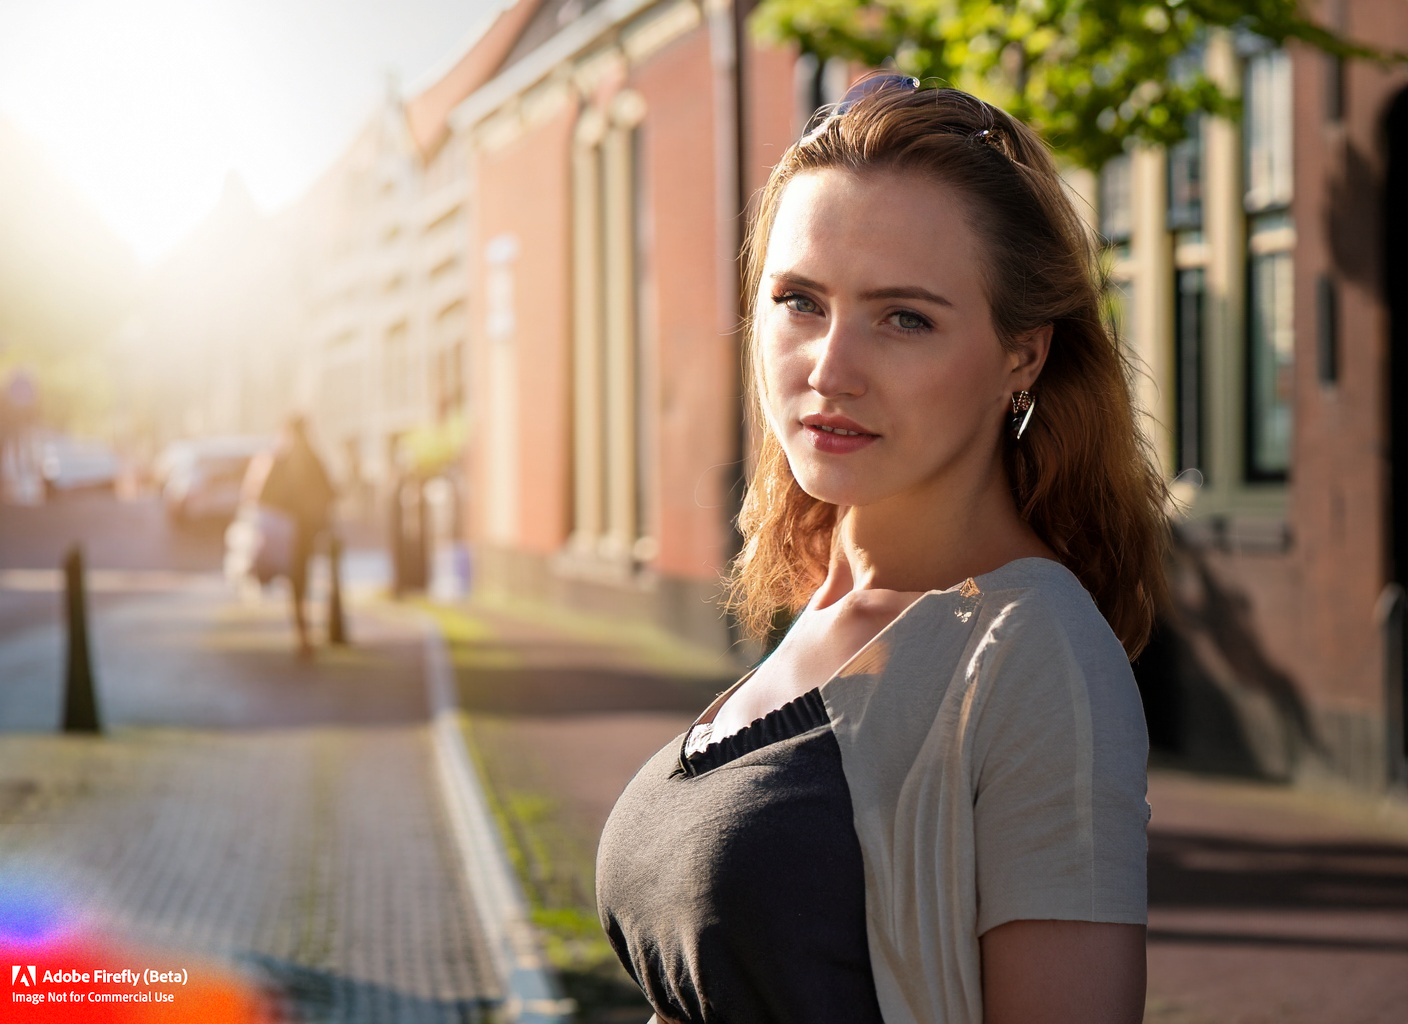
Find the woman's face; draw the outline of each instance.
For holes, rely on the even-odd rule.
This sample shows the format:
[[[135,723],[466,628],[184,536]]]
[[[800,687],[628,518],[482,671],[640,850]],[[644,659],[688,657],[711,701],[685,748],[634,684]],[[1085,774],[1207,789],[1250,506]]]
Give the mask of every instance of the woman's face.
[[[865,506],[893,498],[970,493],[1001,469],[1000,446],[1013,392],[1032,385],[1045,345],[1005,351],[994,329],[982,271],[985,254],[968,220],[967,203],[947,187],[914,173],[883,171],[860,173],[828,169],[799,175],[785,187],[771,232],[755,312],[764,407],[799,484],[811,496],[838,505]]]

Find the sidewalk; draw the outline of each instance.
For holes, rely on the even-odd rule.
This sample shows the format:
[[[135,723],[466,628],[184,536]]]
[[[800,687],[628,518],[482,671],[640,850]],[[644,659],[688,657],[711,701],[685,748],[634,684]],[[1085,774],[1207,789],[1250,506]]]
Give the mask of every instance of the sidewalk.
[[[1299,789],[1162,770],[1151,773],[1149,1024],[1401,1024],[1408,1019],[1408,806],[1401,801],[1377,800],[1330,785]]]
[[[1408,1018],[1408,810],[1344,790],[1304,791],[1157,768],[1151,773],[1149,994],[1146,1020],[1151,1024],[1403,1024]],[[447,617],[458,619],[461,700],[475,723],[474,740],[491,764],[494,788],[539,809],[518,823],[575,865],[529,864],[547,898],[552,886],[591,886],[588,859],[613,803],[640,764],[684,729],[728,679],[728,666],[716,662],[712,675],[693,651],[671,658],[668,643],[623,635],[619,624],[556,612],[556,624],[534,623],[530,610],[464,605]],[[577,901],[591,905],[590,888]]]
[[[347,1021],[482,1021],[501,997],[434,772],[420,630],[396,618],[356,609],[349,623],[355,646],[321,652],[311,665],[295,661],[284,600],[243,604],[214,587],[134,599],[96,615],[93,630],[99,697],[110,730],[101,738],[53,735],[61,652],[52,628],[6,640],[0,659],[29,665],[24,676],[5,675],[10,712],[26,711],[28,732],[0,732],[0,887],[26,884],[67,905],[84,929],[150,948],[237,965],[275,993],[292,1020]]]

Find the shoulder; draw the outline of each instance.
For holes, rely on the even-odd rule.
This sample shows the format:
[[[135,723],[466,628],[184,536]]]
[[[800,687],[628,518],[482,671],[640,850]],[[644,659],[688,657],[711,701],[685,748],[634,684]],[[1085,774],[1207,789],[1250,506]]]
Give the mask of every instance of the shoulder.
[[[1145,799],[1148,744],[1142,702],[1124,649],[1077,578],[1055,563],[1042,563],[1022,579],[990,581],[983,608],[982,657],[976,658],[969,678],[974,708],[963,737],[972,762],[975,799],[988,824],[1000,823],[997,835],[1046,836],[1033,846],[1049,851],[1066,842],[1070,878],[1076,878],[1088,863],[1098,862],[1098,876],[1124,878],[1118,889],[1142,900],[1143,834],[1149,811]],[[1071,912],[1031,913],[1031,908],[987,918],[990,926],[1007,919],[1048,917],[1138,922],[1142,909],[1132,903],[1112,917]],[[1038,875],[1044,868],[1028,863],[1017,874]],[[1002,861],[989,842],[986,856]]]
[[[1038,724],[1077,717],[1092,722],[1097,731],[1109,728],[1135,736],[1144,733],[1142,705],[1125,650],[1091,598],[1071,572],[1055,562],[1031,558],[979,580],[980,594],[968,672],[980,716],[1008,724],[1023,720]]]
[[[1130,675],[1129,662],[1123,647],[1087,591],[1066,567],[1046,559],[1025,559],[979,580],[981,646],[989,660],[996,664],[1044,668],[1048,672],[1059,670]]]

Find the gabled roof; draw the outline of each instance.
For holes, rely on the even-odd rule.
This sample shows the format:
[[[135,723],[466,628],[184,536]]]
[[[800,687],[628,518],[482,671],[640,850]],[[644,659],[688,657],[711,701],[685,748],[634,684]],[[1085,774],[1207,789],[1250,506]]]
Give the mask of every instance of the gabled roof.
[[[508,57],[516,48],[528,25],[547,0],[517,0],[512,5],[500,11],[486,29],[446,74],[406,104],[406,120],[413,140],[423,159],[431,158],[449,135],[448,115],[460,102],[494,76],[505,64]]]
[[[542,0],[534,17],[528,20],[516,43],[503,62],[503,69],[512,66],[577,18],[599,4],[603,0]]]

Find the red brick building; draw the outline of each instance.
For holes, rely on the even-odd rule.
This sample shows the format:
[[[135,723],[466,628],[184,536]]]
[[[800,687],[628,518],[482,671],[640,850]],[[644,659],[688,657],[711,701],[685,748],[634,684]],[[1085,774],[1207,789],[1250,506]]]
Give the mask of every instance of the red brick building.
[[[737,281],[742,202],[795,135],[794,58],[746,43],[730,7],[675,0],[588,3],[543,0],[497,74],[450,115],[472,153],[471,320],[478,342],[475,350],[469,534],[476,552],[476,586],[642,618],[718,648],[728,642],[727,628],[714,600],[732,542],[730,521],[739,495],[741,419]]]
[[[1223,85],[1246,94],[1242,123],[1209,121],[1175,151],[1139,151],[1102,174],[1097,207],[1123,301],[1124,334],[1149,371],[1139,388],[1160,457],[1182,501],[1172,581],[1176,604],[1139,670],[1155,743],[1225,765],[1288,778],[1320,765],[1374,789],[1404,775],[1402,586],[1408,582],[1408,391],[1408,69],[1336,62],[1305,48],[1276,49],[1230,35],[1210,40],[1205,59]],[[748,44],[729,5],[681,0],[523,0],[495,41],[505,56],[447,117],[470,159],[469,278],[472,432],[468,531],[476,552],[476,586],[647,620],[716,647],[729,640],[713,598],[729,553],[742,464],[736,256],[744,202],[814,106],[816,77],[790,55]],[[1408,51],[1408,10],[1390,0],[1345,0],[1325,17],[1353,37]]]
[[[1129,265],[1130,336],[1151,372],[1145,396],[1168,475],[1197,470],[1202,486],[1175,485],[1188,509],[1175,519],[1179,541],[1173,572],[1174,614],[1139,668],[1154,742],[1224,764],[1288,778],[1323,767],[1373,789],[1404,776],[1402,587],[1408,582],[1408,312],[1408,242],[1408,68],[1337,61],[1304,46],[1275,51],[1252,40],[1223,38],[1208,48],[1209,67],[1245,99],[1242,123],[1206,123],[1189,144],[1169,153],[1136,154],[1130,166],[1104,175],[1103,230]],[[1349,0],[1324,16],[1352,38],[1408,51],[1408,9],[1386,0]]]

